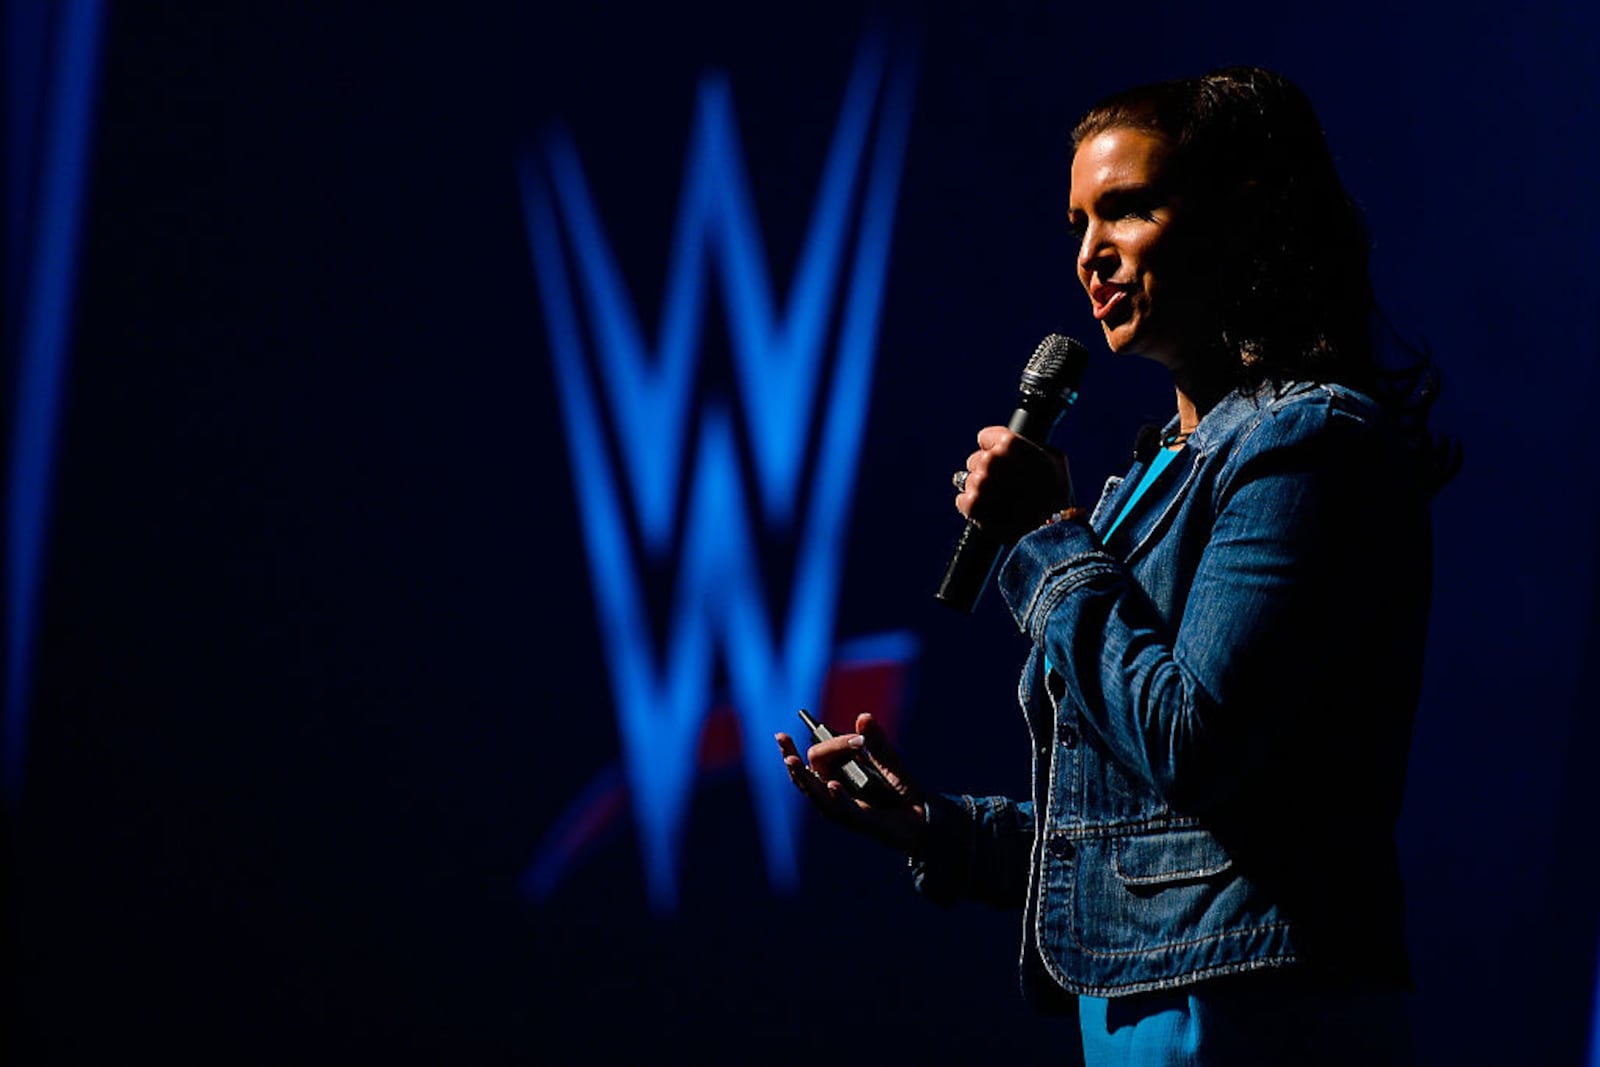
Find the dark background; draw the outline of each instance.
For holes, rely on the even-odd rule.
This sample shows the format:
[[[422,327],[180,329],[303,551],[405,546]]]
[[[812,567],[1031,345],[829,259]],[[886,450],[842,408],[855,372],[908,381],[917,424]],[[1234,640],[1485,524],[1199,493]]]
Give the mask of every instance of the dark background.
[[[1583,1063],[1595,993],[1594,835],[1596,502],[1585,409],[1597,384],[1597,17],[1572,5],[1015,3],[865,9],[862,5],[112,4],[107,20],[22,804],[13,811],[10,1056],[18,1063],[789,1061],[880,1056],[935,1063],[1063,1059],[1060,1025],[1031,1016],[1015,992],[1016,917],[975,908],[941,911],[914,897],[895,858],[821,826],[807,834],[801,898],[770,894],[740,775],[707,778],[694,796],[678,912],[652,916],[626,824],[541,902],[518,885],[553,820],[619,752],[513,164],[553,120],[570,128],[639,309],[653,331],[696,86],[708,68],[728,74],[775,281],[785,286],[856,47],[873,24],[920,36],[920,70],[880,329],[876,376],[838,626],[840,637],[908,628],[921,640],[901,742],[927,784],[973,792],[1026,789],[1025,735],[1011,695],[1023,646],[995,602],[957,619],[929,598],[957,527],[946,486],[976,428],[1008,412],[1017,369],[1040,335],[1056,330],[1093,340],[1064,223],[1067,132],[1077,112],[1112,89],[1244,61],[1278,68],[1308,89],[1372,230],[1379,296],[1403,334],[1432,346],[1447,376],[1437,424],[1465,441],[1467,466],[1438,499],[1435,616],[1402,832],[1418,986],[1413,1012],[1424,1063]],[[1084,486],[1119,471],[1136,428],[1171,409],[1159,371],[1112,362],[1096,342],[1082,410],[1059,435]]]

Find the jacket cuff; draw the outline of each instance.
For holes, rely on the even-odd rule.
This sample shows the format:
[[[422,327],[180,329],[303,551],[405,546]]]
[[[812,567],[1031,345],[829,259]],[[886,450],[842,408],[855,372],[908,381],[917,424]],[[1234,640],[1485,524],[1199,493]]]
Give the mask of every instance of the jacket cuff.
[[[1037,644],[1042,642],[1044,623],[1057,603],[1069,593],[1099,576],[1116,573],[1120,564],[1103,547],[1098,537],[1088,525],[1076,521],[1063,521],[1042,526],[1021,538],[1003,563],[998,576],[999,588],[1019,628]]]
[[[962,900],[974,900],[1002,907],[1020,906],[1025,900],[1033,830],[1032,805],[997,796],[933,795],[925,799],[924,810],[929,832],[922,847],[909,860],[915,888],[928,899],[945,906]]]
[[[928,832],[920,849],[907,857],[914,887],[918,893],[940,905],[951,905],[964,897],[972,848],[971,842],[975,827],[968,797],[939,794],[925,795],[923,809]]]

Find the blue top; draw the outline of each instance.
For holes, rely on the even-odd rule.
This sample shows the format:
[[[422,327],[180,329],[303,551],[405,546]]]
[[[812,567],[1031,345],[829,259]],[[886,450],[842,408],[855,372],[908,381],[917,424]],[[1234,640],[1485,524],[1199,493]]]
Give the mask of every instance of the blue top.
[[[1163,448],[1151,459],[1143,475],[1132,492],[1115,520],[1108,529],[1106,535],[1108,540],[1127,517],[1140,497],[1144,495],[1177,454],[1177,450]]]

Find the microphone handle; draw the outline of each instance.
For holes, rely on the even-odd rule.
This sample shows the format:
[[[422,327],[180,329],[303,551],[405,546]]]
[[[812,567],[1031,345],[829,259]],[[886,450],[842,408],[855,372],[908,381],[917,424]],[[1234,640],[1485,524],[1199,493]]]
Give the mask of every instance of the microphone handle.
[[[965,614],[971,614],[977,601],[986,588],[1005,545],[973,521],[968,519],[934,597],[946,605]]]
[[[969,519],[957,543],[935,595],[937,600],[965,614],[971,614],[987,586],[1006,544]],[[1058,404],[1047,404],[1045,411],[1025,404],[1016,409],[1008,425],[1012,432],[1035,441],[1047,440],[1063,410]]]

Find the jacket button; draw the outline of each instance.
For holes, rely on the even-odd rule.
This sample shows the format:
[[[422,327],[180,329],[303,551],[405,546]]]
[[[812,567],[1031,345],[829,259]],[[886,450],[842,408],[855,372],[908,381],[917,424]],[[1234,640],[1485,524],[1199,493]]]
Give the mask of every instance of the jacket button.
[[[1063,837],[1055,837],[1049,843],[1049,850],[1054,857],[1063,860],[1071,859],[1075,853],[1075,847],[1072,841]]]
[[[1078,741],[1078,734],[1070,723],[1064,721],[1058,724],[1058,739],[1061,745],[1068,748],[1074,748]]]

